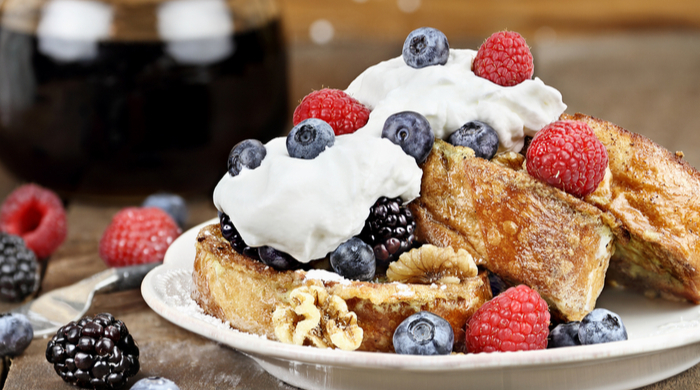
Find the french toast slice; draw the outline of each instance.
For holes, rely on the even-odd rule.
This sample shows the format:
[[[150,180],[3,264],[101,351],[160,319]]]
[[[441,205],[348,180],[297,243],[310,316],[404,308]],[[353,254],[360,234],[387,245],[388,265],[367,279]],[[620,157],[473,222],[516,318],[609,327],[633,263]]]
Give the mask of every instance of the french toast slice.
[[[580,320],[595,307],[595,303],[603,288],[606,271],[614,249],[612,228],[617,224],[612,216],[581,200],[534,179],[525,171],[508,168],[474,156],[472,149],[454,146],[436,139],[432,152],[422,166],[423,174],[421,196],[409,205],[416,221],[416,236],[418,240],[440,246],[466,249],[480,265],[500,276],[510,284],[526,284],[538,292],[548,303],[553,316],[566,321]]]
[[[259,262],[237,253],[222,236],[218,223],[201,228],[196,240],[196,256],[194,265],[192,297],[205,312],[227,322],[235,329],[277,340],[281,331],[289,330],[280,325],[280,313],[288,312],[289,321],[284,325],[300,329],[311,319],[304,314],[303,302],[299,302],[301,290],[315,294],[313,303],[320,309],[321,321],[327,325],[333,320],[341,332],[347,332],[350,337],[357,334],[352,317],[349,313],[354,313],[357,326],[362,329],[358,351],[394,352],[392,340],[394,329],[407,317],[422,310],[429,311],[446,319],[452,326],[455,338],[454,352],[465,352],[465,323],[480,306],[491,298],[491,291],[485,271],[472,278],[466,278],[457,284],[431,284],[374,283],[343,280],[325,280],[321,278],[309,277],[312,273],[303,270],[289,271],[277,271]],[[331,344],[322,326],[317,326],[309,331],[309,336],[302,345]],[[336,310],[331,307],[338,302],[331,302],[330,298],[343,300],[347,308]],[[295,313],[290,312],[289,308],[296,309]]]
[[[586,201],[615,216],[622,224],[628,235],[617,240],[615,252],[610,262],[607,278],[609,284],[642,291],[647,295],[700,303],[700,173],[685,161],[680,153],[672,153],[647,138],[600,119],[578,113],[574,115],[563,114],[561,118],[586,122],[607,149],[611,179],[606,181],[592,194],[586,197]]]

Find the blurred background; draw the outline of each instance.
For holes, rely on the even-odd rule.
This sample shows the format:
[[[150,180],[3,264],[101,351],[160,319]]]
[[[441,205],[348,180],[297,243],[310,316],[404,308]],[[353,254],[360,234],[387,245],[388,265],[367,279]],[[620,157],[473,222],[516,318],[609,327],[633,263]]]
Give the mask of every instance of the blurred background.
[[[476,48],[491,33],[506,29],[520,32],[531,46],[535,60],[535,75],[562,92],[569,113],[581,112],[615,122],[626,129],[646,135],[672,151],[683,150],[689,163],[700,168],[700,135],[696,113],[700,107],[700,2],[696,0],[640,1],[619,0],[561,1],[527,0],[332,0],[3,0],[0,8],[0,198],[21,182],[34,181],[54,189],[66,198],[83,197],[141,196],[160,190],[207,197],[225,170],[227,152],[241,138],[267,139],[289,131],[293,107],[310,91],[324,87],[344,89],[365,67],[399,55],[406,35],[416,27],[431,26],[443,31],[454,48]]]

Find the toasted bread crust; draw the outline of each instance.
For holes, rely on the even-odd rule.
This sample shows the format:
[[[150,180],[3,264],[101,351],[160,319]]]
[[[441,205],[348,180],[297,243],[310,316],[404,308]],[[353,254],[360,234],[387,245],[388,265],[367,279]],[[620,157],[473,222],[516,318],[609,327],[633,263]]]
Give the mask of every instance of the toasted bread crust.
[[[481,265],[513,284],[525,284],[536,290],[547,301],[554,316],[566,320],[580,320],[595,307],[596,300],[602,290],[609,259],[614,248],[612,231],[605,223],[606,218],[600,210],[574,197],[536,180],[523,171],[516,171],[473,156],[471,149],[453,146],[441,141],[436,141],[433,151],[423,166],[424,173],[420,197],[410,205],[417,224],[416,235],[418,239],[436,245],[467,249]]]
[[[607,150],[612,177],[607,187],[598,189],[592,198],[586,198],[590,203],[615,216],[629,233],[629,240],[617,240],[615,254],[611,260],[607,278],[609,283],[643,291],[650,295],[660,295],[667,298],[683,299],[700,304],[700,173],[681,158],[682,154],[672,153],[647,138],[600,119],[578,113],[574,115],[563,115],[562,119],[578,120],[588,123]]]
[[[357,323],[363,330],[363,340],[358,350],[367,351],[393,352],[392,338],[395,328],[408,316],[422,310],[430,311],[445,318],[452,326],[455,334],[455,352],[464,352],[465,323],[480,306],[491,298],[491,290],[485,273],[466,280],[459,284],[443,285],[428,285],[347,281],[343,282],[306,279],[306,271],[277,271],[235,252],[221,235],[218,223],[204,227],[198,234],[196,244],[196,254],[193,276],[194,285],[192,296],[205,312],[229,323],[235,329],[277,340],[275,335],[272,314],[279,305],[289,304],[289,293],[296,288],[307,285],[321,285],[327,292],[343,299],[350,310],[357,315]]]

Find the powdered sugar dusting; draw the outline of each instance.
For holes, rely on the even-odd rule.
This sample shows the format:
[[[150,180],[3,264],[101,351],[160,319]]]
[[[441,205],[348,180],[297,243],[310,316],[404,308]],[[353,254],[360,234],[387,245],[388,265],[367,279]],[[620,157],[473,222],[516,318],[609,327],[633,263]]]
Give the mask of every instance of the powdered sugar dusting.
[[[191,297],[192,287],[192,276],[190,272],[181,269],[169,270],[162,274],[157,275],[154,284],[155,289],[160,295],[164,303],[176,310],[184,315],[206,322],[219,328],[235,332],[240,332],[232,328],[229,323],[207,314],[203,310]],[[266,339],[266,336],[250,335]]]
[[[350,284],[350,281],[344,278],[340,275],[336,273],[320,269],[313,269],[305,272],[305,280],[309,280],[332,281],[337,282],[341,284]]]

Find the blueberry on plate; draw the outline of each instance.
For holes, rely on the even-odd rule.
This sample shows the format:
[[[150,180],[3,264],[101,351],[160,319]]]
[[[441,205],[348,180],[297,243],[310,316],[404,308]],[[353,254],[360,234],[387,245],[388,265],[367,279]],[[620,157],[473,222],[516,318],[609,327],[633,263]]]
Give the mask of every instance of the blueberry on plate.
[[[286,145],[288,153],[291,157],[303,159],[314,159],[327,148],[333,146],[335,139],[335,134],[332,127],[326,122],[320,119],[314,118],[309,118],[296,125],[287,136]]]
[[[385,121],[382,133],[382,137],[388,139],[395,144],[399,145],[407,154],[415,158],[416,162],[420,164],[424,162],[432,149],[434,142],[434,134],[430,124],[424,116],[416,112],[410,111],[404,111],[389,116]]]
[[[171,216],[180,227],[183,228],[187,220],[188,212],[185,200],[181,196],[170,193],[156,193],[147,197],[142,204],[142,207],[156,207],[161,209]]]
[[[11,357],[17,356],[23,352],[30,344],[34,335],[32,326],[27,317],[23,314],[9,313],[0,314],[0,357],[10,356]]]
[[[497,132],[489,125],[480,121],[470,121],[462,126],[461,128],[451,134],[448,140],[449,143],[456,146],[463,146],[468,147],[474,150],[476,156],[484,159],[491,160],[498,150],[499,144],[499,140]]]
[[[376,260],[372,247],[357,237],[353,237],[340,245],[330,256],[330,263],[333,270],[338,274],[348,279],[364,281],[369,281],[375,276],[376,266]]]
[[[428,27],[422,27],[411,32],[407,37],[404,43],[402,51],[402,56],[406,64],[411,67],[419,69],[428,66],[446,64],[449,56],[449,45],[446,36],[440,31],[436,29]]]
[[[571,322],[559,324],[551,330],[549,337],[548,348],[555,348],[581,345],[578,334],[580,326],[580,321],[571,321]]]
[[[429,312],[423,311],[410,316],[401,323],[396,329],[393,336],[393,345],[396,353],[400,354],[423,355],[446,355],[451,353],[454,342],[454,334],[451,326],[446,320],[441,317]]]
[[[599,308],[593,310],[582,319],[578,332],[578,336],[580,341],[583,345],[604,343],[618,341],[623,341],[628,339],[626,329],[619,315],[603,308]]]
[[[131,388],[131,390],[180,390],[180,388],[172,381],[168,379],[156,376],[144,378],[135,383]]]
[[[259,167],[266,154],[265,146],[259,141],[254,139],[247,139],[240,142],[233,147],[229,155],[228,162],[228,172],[233,176],[237,176],[243,168],[252,169]]]
[[[301,265],[298,261],[288,254],[268,246],[263,246],[258,248],[258,255],[261,262],[278,270],[287,270],[298,269]]]

